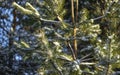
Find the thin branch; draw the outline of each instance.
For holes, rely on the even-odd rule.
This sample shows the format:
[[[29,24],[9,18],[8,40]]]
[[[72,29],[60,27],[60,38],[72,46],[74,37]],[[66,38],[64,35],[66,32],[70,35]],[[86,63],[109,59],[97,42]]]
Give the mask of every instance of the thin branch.
[[[80,59],[82,60],[91,55],[93,53],[90,53],[85,56]]]
[[[72,14],[71,12],[72,16],[72,22],[74,25],[75,20],[74,19],[74,0],[71,0],[71,10]]]
[[[59,59],[70,62],[73,60],[71,59],[66,56],[61,55],[56,58]]]
[[[79,3],[79,0],[76,0],[76,24],[78,21],[78,9],[79,5],[78,7]]]
[[[76,58],[74,51],[70,43],[68,41],[68,47],[69,45],[72,55],[74,61]]]
[[[84,61],[88,61],[93,59],[95,58],[87,58],[89,59],[80,60],[83,62]]]
[[[44,23],[52,25],[53,24],[61,25],[62,23],[59,21],[49,20],[41,18],[40,17],[40,21],[42,21]]]
[[[87,62],[83,62],[79,64],[82,65],[95,65],[97,63],[91,63]]]

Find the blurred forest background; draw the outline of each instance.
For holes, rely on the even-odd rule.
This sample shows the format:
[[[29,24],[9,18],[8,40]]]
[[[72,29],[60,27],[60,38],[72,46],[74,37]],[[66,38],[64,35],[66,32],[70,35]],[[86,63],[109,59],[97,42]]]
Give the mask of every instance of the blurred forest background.
[[[0,75],[120,75],[120,0],[0,0]]]

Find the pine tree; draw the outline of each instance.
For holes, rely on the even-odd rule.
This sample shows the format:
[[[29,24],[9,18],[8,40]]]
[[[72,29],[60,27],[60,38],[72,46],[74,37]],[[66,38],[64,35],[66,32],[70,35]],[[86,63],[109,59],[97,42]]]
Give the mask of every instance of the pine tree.
[[[24,31],[24,37],[20,35],[20,40],[18,41],[14,41],[12,42],[16,49],[17,53],[21,52],[20,53],[24,55],[23,60],[24,64],[28,66],[29,64],[29,68],[32,69],[31,67],[37,64],[41,65],[40,66],[40,67],[35,68],[39,74],[52,75],[85,75],[111,75],[116,73],[118,72],[114,72],[115,69],[120,68],[119,63],[120,65],[119,56],[119,44],[120,46],[119,39],[119,19],[119,15],[120,11],[118,7],[120,6],[120,2],[117,0],[112,1],[108,0],[90,0],[92,1],[84,0],[70,0],[72,1],[64,0],[46,0],[39,2],[39,0],[36,0],[36,5],[34,5],[28,2],[25,3],[25,7],[16,3],[17,2],[13,2],[13,7],[21,13],[26,18],[22,19],[22,26]],[[13,28],[13,33],[14,35],[15,31]],[[11,53],[9,54],[15,54],[13,53],[15,52]],[[23,68],[27,69],[25,66]]]

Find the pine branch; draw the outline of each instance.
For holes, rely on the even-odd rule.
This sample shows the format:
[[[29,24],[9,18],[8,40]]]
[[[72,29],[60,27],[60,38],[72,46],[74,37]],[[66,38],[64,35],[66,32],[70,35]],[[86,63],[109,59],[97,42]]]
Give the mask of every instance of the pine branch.
[[[90,38],[93,38],[89,36],[84,36],[82,37],[75,37],[77,38],[72,37],[68,38],[64,37],[59,37],[52,39],[51,40],[51,41],[60,40],[69,41],[78,40],[89,41]],[[41,37],[41,35],[37,34],[39,35],[35,34],[34,35],[34,36],[39,37]]]
[[[75,26],[73,26],[69,23],[67,23],[68,22],[64,20],[61,22],[61,21],[57,21],[44,19],[42,17],[41,18],[39,13],[31,4],[27,3],[26,4],[26,8],[24,8],[16,3],[17,2],[13,2],[12,6],[13,4],[13,8],[14,7],[22,13],[27,15],[31,15],[35,17],[36,18],[37,18],[41,21],[48,24],[45,25],[50,24],[50,25],[54,24],[59,26],[64,23],[61,23],[63,22],[68,24],[66,25],[73,27]],[[77,24],[78,25],[83,23],[87,23],[93,21],[98,20],[102,18],[103,18],[108,14],[109,10],[114,3],[113,1],[108,7],[104,15],[98,17],[88,20],[86,20]]]
[[[13,2],[12,5],[14,7],[22,13],[26,15],[32,15],[36,17],[37,18],[41,17],[40,16],[40,14],[38,12],[31,4],[27,3],[26,4],[26,8],[24,8],[16,3],[17,2]]]
[[[59,20],[60,21],[49,20],[41,18],[40,14],[39,13],[31,4],[27,2],[26,4],[26,8],[23,7],[19,5],[15,2],[13,2],[12,6],[13,4],[13,8],[14,7],[22,13],[22,14],[29,15],[33,16],[44,23],[46,23],[52,25],[53,24],[58,25],[60,25],[58,26],[63,25],[64,28],[66,28],[66,24],[69,25],[66,21],[62,20],[58,14],[57,16]]]
[[[87,20],[81,22],[77,25],[84,23],[87,23],[93,21],[98,20],[107,16],[110,12],[109,11],[111,7],[115,2],[114,1],[110,3],[110,4],[105,11],[105,14],[101,16]]]
[[[58,71],[59,75],[63,75],[62,71],[55,61],[51,60],[50,61],[54,68]]]

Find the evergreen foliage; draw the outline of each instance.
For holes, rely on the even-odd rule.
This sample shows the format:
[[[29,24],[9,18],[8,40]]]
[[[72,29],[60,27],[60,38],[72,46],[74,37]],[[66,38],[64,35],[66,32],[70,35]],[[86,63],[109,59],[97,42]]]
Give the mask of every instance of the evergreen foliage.
[[[120,35],[119,37],[120,33],[119,29],[120,29],[119,23],[120,25],[119,19],[120,19],[119,15],[120,11],[119,6],[120,8],[120,1],[116,0],[111,0],[113,1],[107,0],[73,0],[69,1],[65,0],[44,0],[40,2],[40,0],[36,0],[36,5],[33,6],[33,5],[29,3],[30,1],[32,3],[32,0],[29,1],[25,3],[25,7],[15,2],[12,3],[12,5],[19,14],[19,11],[24,17],[18,21],[23,21],[21,27],[20,31],[15,30],[13,26],[11,26],[11,35],[20,37],[19,38],[19,40],[14,40],[15,37],[10,36],[13,40],[12,46],[11,46],[9,50],[12,51],[7,55],[14,59],[9,61],[13,62],[17,62],[18,67],[16,72],[13,72],[13,74],[18,73],[21,75],[24,74],[19,68],[26,69],[27,67],[31,70],[37,71],[37,74],[42,75],[114,75],[118,73],[114,70],[120,68],[120,47],[119,49],[120,43],[120,39],[119,41]],[[20,61],[15,61],[14,52],[20,55],[19,60]],[[6,69],[4,70],[8,73],[4,73],[6,74],[13,71]],[[0,64],[3,64],[3,60],[4,59],[0,58]],[[1,56],[3,56],[3,52],[0,52]],[[11,69],[15,71],[15,67]],[[7,61],[8,58],[4,60]],[[8,68],[10,67],[12,66],[8,66]],[[9,65],[8,63],[5,64]],[[1,70],[3,67],[0,68]],[[31,67],[34,66],[34,68]],[[20,56],[22,55],[23,57]]]

